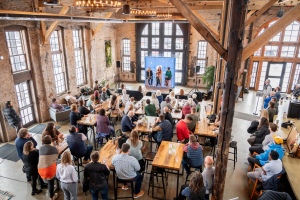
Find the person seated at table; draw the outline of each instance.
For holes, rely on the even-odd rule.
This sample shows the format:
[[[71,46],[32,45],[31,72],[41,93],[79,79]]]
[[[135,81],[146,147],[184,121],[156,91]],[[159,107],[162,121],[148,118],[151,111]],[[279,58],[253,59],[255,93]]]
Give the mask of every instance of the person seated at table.
[[[139,84],[137,91],[142,92],[143,92],[142,86],[140,85]]]
[[[260,112],[261,116],[260,119],[253,120],[247,130],[248,133],[252,134],[258,130],[258,128],[259,122],[262,117],[265,117],[269,122],[269,117],[268,110],[266,109],[262,109]]]
[[[164,107],[163,110],[165,119],[169,121],[171,124],[172,126],[173,122],[173,119],[171,113],[169,112],[169,108],[168,107]]]
[[[152,94],[150,102],[151,100],[151,104],[154,104],[156,109],[157,110],[161,109],[160,108],[159,102],[157,98],[156,99],[156,95],[157,94],[153,93]]]
[[[194,120],[190,117],[188,116],[184,119],[179,121],[176,126],[177,134],[178,141],[180,141],[186,144],[189,140],[189,138],[191,131],[188,130],[187,124],[191,123]]]
[[[94,105],[96,105],[100,104],[101,100],[101,96],[98,90],[95,90],[94,95],[95,96]]]
[[[146,116],[155,116],[155,117],[157,116],[156,111],[155,105],[153,103],[152,105],[150,99],[148,99],[147,98],[146,103],[147,104],[144,109],[145,111]]]
[[[130,138],[125,142],[128,143],[130,145],[129,156],[133,156],[134,157],[138,160],[140,167],[139,173],[143,172],[145,168],[145,161],[143,159],[143,155],[142,155],[145,151],[145,147],[142,142],[142,141],[139,140],[139,135],[138,131],[134,130],[133,130],[130,135]]]
[[[144,191],[141,191],[141,185],[143,180],[143,176],[138,172],[141,168],[139,163],[137,159],[135,157],[127,155],[129,154],[130,145],[126,143],[125,142],[122,146],[122,153],[120,154],[116,154],[112,159],[112,164],[115,168],[116,174],[117,174],[117,178],[123,180],[130,180],[135,181],[134,194],[134,198],[138,198],[144,194]],[[122,189],[127,190],[128,188],[127,184],[122,185]]]
[[[98,194],[100,193],[102,197],[103,200],[108,200],[108,184],[106,178],[107,175],[108,177],[110,173],[110,169],[108,164],[106,163],[103,164],[99,162],[99,160],[100,156],[98,151],[94,151],[91,155],[91,160],[93,161],[89,163],[85,166],[84,171],[84,178],[85,180],[89,180],[89,184],[90,190],[92,194],[92,199],[94,200],[98,200]]]
[[[167,70],[165,74],[165,86],[168,86],[169,80],[171,80],[172,76],[172,72],[170,71],[170,67],[167,67]]]
[[[273,150],[269,153],[268,157],[269,157],[267,162],[266,163],[266,164],[261,167],[259,167],[255,168],[255,171],[248,172],[247,174],[248,178],[249,178],[254,182],[258,179],[263,182],[266,181],[273,176],[279,174],[282,170],[282,162],[279,158],[279,154],[277,151]]]
[[[126,88],[123,82],[120,87],[120,89],[123,89],[121,90],[125,89],[126,91]]]
[[[276,132],[278,127],[277,126],[276,124],[272,123],[270,123],[269,126],[270,134],[266,135],[265,139],[263,140],[262,144],[256,144],[249,148],[250,153],[253,154],[255,152],[259,154],[262,153],[264,153],[264,151],[269,149],[269,146],[267,146],[271,144],[275,141],[274,140],[273,136],[276,135],[278,136],[279,133]]]
[[[45,135],[49,135],[51,137],[52,141],[56,141],[60,138],[63,138],[63,134],[60,133],[55,127],[54,123],[50,122],[48,123],[47,123],[46,127],[42,134],[42,139]]]
[[[204,182],[204,187],[205,185],[206,191],[205,200],[209,200],[209,196],[212,192],[213,185],[213,181],[215,172],[215,167],[213,167],[213,162],[214,162],[212,157],[211,156],[207,156],[204,161],[204,163],[205,167],[203,172],[202,173],[203,178]]]
[[[107,98],[106,88],[104,88],[106,87],[102,88],[101,99],[103,101],[107,101],[108,97]]]
[[[188,102],[190,106],[190,107],[194,107],[197,108],[197,105],[191,97],[190,99],[189,97]]]
[[[61,163],[57,165],[57,169],[56,174],[57,179],[61,182],[61,188],[63,191],[65,200],[76,200],[77,198],[77,186],[78,176],[76,171],[73,165],[72,164],[71,152],[70,151],[66,151],[62,154],[61,159]]]
[[[190,135],[189,138],[189,142],[183,147],[183,151],[186,153],[186,157],[185,155],[182,160],[182,164],[188,175],[190,172],[190,167],[201,167],[201,172],[202,170],[202,165],[204,164],[202,147],[199,144],[195,136],[194,135]]]
[[[112,94],[110,90],[110,85],[108,83],[106,86],[106,92],[108,99]]]
[[[168,107],[168,109],[172,111],[173,107],[170,102],[171,102],[171,98],[170,100],[169,96],[167,96],[164,102],[163,100],[161,103],[161,109],[162,107],[161,112],[162,115],[163,113],[163,108]]]
[[[179,95],[183,96],[184,94],[184,90],[182,89],[180,89]]]
[[[276,198],[276,200],[292,200],[291,196],[288,193],[280,191],[279,193],[279,191],[267,190],[263,191],[262,189],[261,193],[262,192],[259,197],[258,200],[268,200]]]
[[[30,141],[34,144],[34,148],[36,148],[37,144],[36,140],[28,133],[28,129],[24,128],[21,128],[18,133],[18,137],[16,138],[15,143],[16,148],[18,157],[23,161],[24,164],[23,157],[23,152],[24,146],[26,142]],[[31,179],[31,177],[29,176],[25,176],[27,177],[27,181],[30,181]]]
[[[247,141],[252,147],[255,144],[262,144],[262,142],[265,138],[266,135],[270,134],[269,125],[269,123],[267,119],[268,118],[262,117],[260,120],[258,127],[258,131],[257,131],[250,136]]]
[[[92,94],[86,104],[86,105],[90,110],[91,112],[96,109],[96,108],[100,106],[100,104],[96,105],[95,106],[94,100],[95,102],[95,96],[96,95]]]
[[[86,87],[86,86],[82,87],[81,87],[80,91],[81,95],[86,95],[84,96],[89,95],[89,93]]]
[[[99,112],[99,115],[97,115],[97,128],[96,126],[97,135],[96,139],[100,137],[101,137],[100,142],[100,146],[101,146],[103,141],[103,137],[104,137],[112,135],[114,138],[115,136],[115,131],[113,127],[108,125],[110,125],[110,124],[108,116],[105,115],[105,109],[101,108]]]
[[[191,114],[191,108],[189,103],[188,102],[184,102],[186,103],[183,105],[185,105],[182,109],[182,119],[184,119],[187,114]]]
[[[277,102],[277,98],[276,97],[272,97],[271,101],[269,101],[274,103],[275,115],[278,115],[278,109],[279,103]],[[269,109],[268,107],[267,109]]]
[[[281,160],[284,154],[283,147],[282,149],[283,140],[282,138],[276,135],[273,135],[274,142],[268,145],[268,149],[264,151],[265,152],[258,155],[253,155],[252,157],[248,157],[248,161],[250,166],[251,166],[251,169],[253,169],[255,163],[256,164],[260,166],[261,166],[265,165],[268,161],[269,152],[274,151],[278,152],[279,156],[280,161]]]
[[[187,196],[188,198],[186,199],[191,200],[203,200],[205,199],[206,189],[204,185],[203,177],[201,173],[199,171],[195,171],[197,172],[194,172],[191,178],[189,185],[182,185],[179,193],[178,198],[173,198],[173,200],[185,200]]]
[[[268,107],[269,121],[271,123],[273,123],[274,117],[276,113],[275,104],[274,103],[270,101],[268,105],[270,105]]]
[[[126,89],[123,89],[122,91],[123,95],[121,97],[122,102],[123,106],[126,106],[129,101],[129,95],[125,93],[127,93]],[[132,98],[134,98],[133,96]]]
[[[192,98],[196,105],[198,105],[197,94],[195,92],[193,95],[192,93]]]
[[[133,108],[138,109],[139,107],[139,105],[138,104],[134,104],[134,97],[131,97],[129,101],[128,100],[125,106],[124,112],[126,115],[129,111],[129,108],[131,104],[133,106]]]
[[[148,84],[150,87],[153,83],[153,72],[150,67],[148,67],[146,73],[146,79],[148,83]]]
[[[215,119],[214,125],[219,126],[220,126],[221,112],[222,111],[220,110],[216,117],[216,121]],[[221,107],[219,108],[221,109]]]
[[[136,127],[137,122],[133,120],[134,114],[133,110],[132,112],[131,110],[129,113],[122,118],[121,125],[121,129],[123,134],[127,134],[129,135],[131,133],[132,129]]]
[[[72,154],[73,155],[77,157],[77,158],[84,157],[82,163],[85,164],[89,162],[88,160],[89,160],[93,147],[92,145],[86,145],[85,140],[86,142],[87,138],[83,133],[80,133],[76,132],[76,128],[75,126],[71,126],[69,129],[69,134],[66,139],[68,146]],[[77,164],[77,160],[73,161]]]
[[[164,115],[160,114],[152,128],[152,133],[147,136],[149,137],[144,138],[144,141],[150,141],[150,140],[152,136],[158,146],[159,147],[162,141],[171,141],[173,137],[173,134],[172,125],[169,121],[165,119]]]
[[[102,88],[102,87],[98,82],[96,79],[94,86],[94,90],[101,90]]]
[[[66,107],[65,107],[62,105],[57,103],[57,102],[56,98],[54,98],[52,99],[52,103],[51,107],[55,109],[56,109],[61,112],[64,111],[71,109],[70,108],[70,106]]]
[[[169,99],[170,97],[171,101],[170,103],[173,104],[175,101],[176,103],[175,92],[173,91],[172,90],[169,94]]]
[[[266,109],[268,105],[269,102],[271,101],[272,97],[276,97],[275,94],[275,92],[271,91],[270,93],[270,97],[269,95],[268,97],[264,99],[264,108]]]
[[[159,102],[159,104],[160,106],[163,100],[163,95],[162,97],[161,92],[162,91],[158,90],[156,92],[156,97],[158,100]]]
[[[50,136],[48,135],[47,135],[42,138],[42,145],[39,149],[39,157],[38,168],[38,172],[42,179],[46,180],[48,184],[48,191],[50,199],[50,200],[54,200],[58,198],[58,194],[54,192],[54,184],[56,173],[56,161],[58,158],[58,146],[55,147],[51,145],[52,140]]]
[[[189,131],[194,132],[195,130],[196,125],[198,120],[197,111],[195,107],[194,106],[191,110],[191,114],[188,114],[184,117],[190,117],[192,118],[192,122],[191,122],[186,126],[188,126],[188,130],[191,130]]]
[[[78,112],[83,115],[88,115],[91,111],[83,105],[85,105],[85,103],[83,99],[80,99],[79,101]]]
[[[77,121],[82,119],[83,115],[80,114],[77,109],[77,105],[76,104],[72,104],[71,107],[71,111],[69,116],[70,120],[70,124],[78,128],[81,133],[82,131],[85,135],[87,133],[86,130],[86,129],[83,125],[79,125],[78,126]],[[88,115],[84,115],[85,118]]]
[[[276,86],[274,90],[275,94],[276,100],[279,101],[281,97],[281,92],[280,94],[281,88],[282,87],[278,86],[277,87]]]
[[[121,111],[119,107],[119,100],[118,100],[116,95],[112,95],[111,100],[109,102],[109,107],[111,110],[111,114],[119,116],[120,114],[121,116]]]
[[[65,99],[68,103],[69,100],[71,104],[76,104],[77,102],[76,98],[75,97],[71,95],[71,91],[68,91],[67,94],[68,94],[65,98]]]
[[[42,192],[43,184],[44,186],[43,181],[39,175],[38,172],[38,167],[37,169],[39,158],[39,151],[35,149],[33,144],[31,141],[27,141],[24,145],[23,152],[23,159],[24,165],[23,169],[25,172],[27,177],[31,177],[31,184],[32,190],[31,194],[32,196],[36,194],[38,194]],[[39,183],[40,188],[39,191],[36,187],[37,183],[37,178]]]

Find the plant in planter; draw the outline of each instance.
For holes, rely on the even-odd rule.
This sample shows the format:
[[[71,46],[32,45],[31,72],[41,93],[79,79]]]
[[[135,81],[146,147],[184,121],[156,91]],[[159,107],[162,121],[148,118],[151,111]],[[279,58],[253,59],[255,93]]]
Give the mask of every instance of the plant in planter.
[[[201,77],[203,80],[204,85],[206,83],[207,88],[210,88],[213,84],[214,78],[215,66],[210,66],[206,68],[205,67],[205,71],[204,73]]]

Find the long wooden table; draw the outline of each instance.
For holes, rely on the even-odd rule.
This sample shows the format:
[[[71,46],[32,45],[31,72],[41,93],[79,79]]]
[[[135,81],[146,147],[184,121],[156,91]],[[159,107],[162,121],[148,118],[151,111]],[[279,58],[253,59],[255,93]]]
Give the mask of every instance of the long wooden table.
[[[112,140],[109,140],[102,148],[99,153],[100,155],[99,162],[102,163],[107,163],[109,165],[110,169],[114,169],[114,167],[111,163],[113,156],[117,154],[116,149],[117,151],[118,146],[117,145],[117,139],[115,144],[112,143]]]
[[[183,156],[183,150],[184,144],[180,143],[170,142],[166,141],[162,141],[162,142],[154,159],[152,163],[152,166],[168,169],[174,170],[177,171],[177,184],[176,197],[178,197],[178,191],[179,177],[179,173]],[[153,173],[151,173],[152,179],[152,187],[154,186],[154,180]],[[154,197],[154,192],[153,187],[152,190],[152,197]],[[170,151],[170,147],[171,145],[173,150],[174,149],[175,150]]]
[[[88,114],[88,117],[84,117],[80,120],[77,121],[77,124],[80,124],[91,128],[94,140],[94,148],[96,151],[96,144],[95,131],[94,129],[97,123],[97,115],[95,114]]]
[[[53,141],[52,144],[51,142],[52,146],[57,146],[58,152],[59,155],[63,153],[67,148],[68,150],[68,145],[66,139],[67,135],[64,135],[63,138],[63,140],[60,139],[54,143]],[[42,134],[37,134],[35,135],[34,136],[34,137],[37,142],[37,148],[38,150],[41,145],[42,147]],[[59,144],[54,144],[57,143]]]

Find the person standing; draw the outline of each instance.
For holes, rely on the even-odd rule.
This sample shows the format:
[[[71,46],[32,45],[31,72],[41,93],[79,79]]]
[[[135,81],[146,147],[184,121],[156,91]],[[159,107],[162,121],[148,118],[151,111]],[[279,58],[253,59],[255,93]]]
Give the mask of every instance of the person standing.
[[[267,79],[266,78],[265,83],[263,90],[263,101],[268,95],[269,97],[271,90],[272,92],[272,86],[270,85],[270,81],[271,80]]]
[[[212,192],[215,169],[213,166],[213,158],[211,156],[207,156],[204,162],[205,166],[204,170],[202,174],[204,182],[204,187],[205,185],[206,191],[205,200],[209,200],[209,196]]]
[[[84,172],[84,178],[85,180],[89,180],[89,184],[92,195],[92,200],[98,200],[98,196],[99,192],[102,196],[102,200],[108,200],[108,184],[106,178],[110,173],[109,167],[107,163],[103,164],[99,162],[98,162],[100,157],[99,152],[95,151],[91,154],[91,158],[92,162],[87,164],[85,167]]]
[[[70,151],[67,151],[63,153],[61,159],[61,163],[57,165],[57,169],[56,174],[57,179],[59,179],[61,183],[61,187],[64,193],[64,200],[77,200],[77,185],[78,177],[75,169],[72,165],[72,162],[71,155]]]
[[[43,181],[39,175],[38,172],[37,165],[38,167],[39,155],[39,151],[35,149],[33,144],[32,141],[27,141],[24,145],[23,152],[23,156],[24,168],[23,168],[25,172],[27,177],[31,177],[31,183],[32,191],[31,195],[34,196],[32,195],[38,194],[42,192],[43,182]],[[36,187],[37,179],[38,179],[40,187],[39,191]]]
[[[3,113],[7,120],[10,126],[11,126],[16,130],[16,134],[18,134],[19,131],[22,127],[22,120],[18,114],[17,113],[13,106],[11,101],[7,101],[6,105],[5,103],[5,108],[3,109]]]
[[[153,72],[150,68],[149,66],[146,73],[146,78],[148,82],[148,84],[149,86],[153,84]]]
[[[48,184],[48,189],[50,200],[54,200],[57,199],[58,195],[57,193],[54,193],[54,184],[56,172],[56,161],[58,158],[58,152],[57,147],[52,146],[51,144],[52,140],[50,136],[48,135],[47,135],[42,138],[42,145],[39,149],[39,154],[38,171],[42,179],[43,179],[47,180]]]
[[[172,76],[172,72],[170,71],[170,67],[168,67],[166,72],[165,75],[165,86],[168,86],[169,80],[171,80]]]
[[[162,73],[161,66],[158,66],[158,69],[156,71],[156,84],[155,89],[159,84],[161,87],[161,79]]]

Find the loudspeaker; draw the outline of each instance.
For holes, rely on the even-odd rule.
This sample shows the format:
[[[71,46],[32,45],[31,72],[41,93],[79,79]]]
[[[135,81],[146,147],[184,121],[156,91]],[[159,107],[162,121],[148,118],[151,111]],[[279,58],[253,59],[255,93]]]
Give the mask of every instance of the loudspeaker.
[[[126,5],[123,5],[122,14],[127,15],[131,14],[130,13],[130,6],[128,4],[124,4]]]
[[[116,61],[116,65],[118,69],[119,68],[121,67],[121,61]]]
[[[196,68],[196,73],[199,73],[200,71],[200,66],[196,66],[195,70]]]
[[[59,5],[60,4],[60,0],[43,0],[44,5]]]

